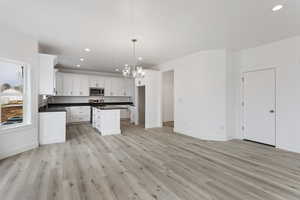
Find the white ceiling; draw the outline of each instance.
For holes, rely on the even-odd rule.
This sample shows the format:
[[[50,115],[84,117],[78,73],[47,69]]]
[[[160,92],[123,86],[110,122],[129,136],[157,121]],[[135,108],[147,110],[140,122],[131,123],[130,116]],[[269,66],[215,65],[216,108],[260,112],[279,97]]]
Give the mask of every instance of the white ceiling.
[[[294,0],[134,0],[134,25],[132,24],[130,6],[130,0],[0,0],[0,23],[10,26],[38,38],[40,42],[42,52],[59,55],[59,66],[75,68],[75,64],[81,64],[81,69],[88,69],[100,71],[114,71],[115,68],[131,61],[131,45],[130,40],[134,34],[138,36],[139,41],[137,49],[138,55],[143,57],[144,66],[150,67],[187,54],[202,50],[221,48],[238,49],[251,47],[300,34],[300,0]],[[272,7],[277,4],[283,4],[285,8],[277,12],[271,12]],[[89,47],[91,52],[87,53],[82,49]],[[79,61],[80,57],[86,58],[84,62]]]

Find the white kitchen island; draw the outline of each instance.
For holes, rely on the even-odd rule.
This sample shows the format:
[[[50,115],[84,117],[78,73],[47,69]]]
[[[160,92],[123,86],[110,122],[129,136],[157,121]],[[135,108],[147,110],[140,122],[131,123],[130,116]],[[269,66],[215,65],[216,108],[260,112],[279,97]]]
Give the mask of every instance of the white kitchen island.
[[[123,108],[116,107],[112,107],[106,106],[104,107],[93,107],[93,111],[92,122],[93,127],[97,129],[101,134],[102,136],[109,135],[121,134],[120,123],[120,110]]]

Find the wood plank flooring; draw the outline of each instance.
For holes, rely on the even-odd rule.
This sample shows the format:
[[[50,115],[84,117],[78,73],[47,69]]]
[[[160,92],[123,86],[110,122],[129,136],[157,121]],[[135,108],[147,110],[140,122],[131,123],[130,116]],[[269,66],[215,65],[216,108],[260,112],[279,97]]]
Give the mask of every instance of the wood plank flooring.
[[[0,200],[67,200],[71,199],[80,200],[196,200],[290,200],[300,200],[300,155],[253,143],[235,140],[227,142],[214,142],[204,141],[172,133],[172,129],[168,128],[145,130],[141,128],[123,124],[123,135],[115,136],[100,136],[89,124],[68,125],[68,141],[64,144],[49,145],[0,161]]]

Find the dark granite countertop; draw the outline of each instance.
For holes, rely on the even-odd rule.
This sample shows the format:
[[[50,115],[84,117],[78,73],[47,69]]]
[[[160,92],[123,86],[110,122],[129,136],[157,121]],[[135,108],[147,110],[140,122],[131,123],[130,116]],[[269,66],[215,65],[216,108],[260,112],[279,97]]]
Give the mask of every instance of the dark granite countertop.
[[[48,106],[48,109],[45,105],[44,107],[39,108],[39,112],[67,112],[65,108],[63,107],[53,107],[49,108]]]
[[[116,110],[129,109],[127,107],[117,106],[97,106],[95,107],[101,110]]]
[[[82,106],[92,106],[96,107],[100,106],[117,105],[134,105],[133,102],[105,102],[103,103],[49,103],[48,106],[49,108],[56,107],[65,107]]]

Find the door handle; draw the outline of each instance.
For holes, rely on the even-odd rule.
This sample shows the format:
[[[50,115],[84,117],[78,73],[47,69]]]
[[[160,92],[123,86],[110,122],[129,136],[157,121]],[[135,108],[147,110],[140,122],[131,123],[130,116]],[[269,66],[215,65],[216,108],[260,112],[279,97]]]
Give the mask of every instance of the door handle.
[[[275,113],[275,111],[273,110],[268,111],[271,113]]]

